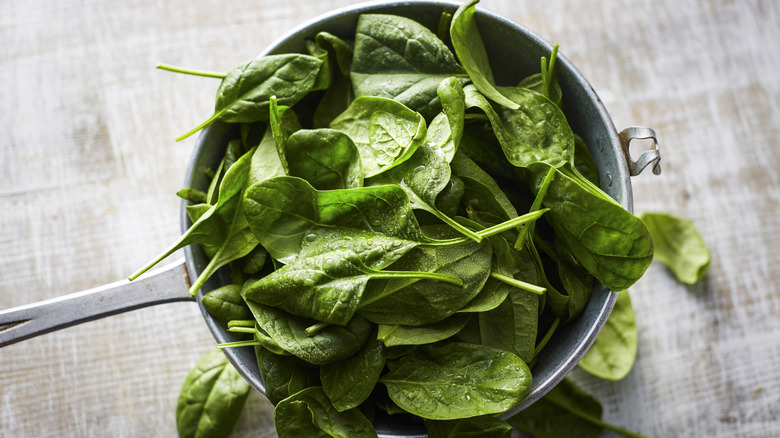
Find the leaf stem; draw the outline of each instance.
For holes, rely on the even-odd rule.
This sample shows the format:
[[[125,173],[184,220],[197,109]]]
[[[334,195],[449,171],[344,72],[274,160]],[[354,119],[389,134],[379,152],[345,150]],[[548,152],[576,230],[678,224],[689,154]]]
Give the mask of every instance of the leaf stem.
[[[490,273],[491,277],[503,282],[507,284],[526,291],[533,293],[537,295],[542,295],[546,292],[546,288],[545,288],[529,283],[501,274],[494,271]]]
[[[255,334],[257,330],[253,327],[252,327],[233,326],[235,327],[230,327],[227,329],[231,332],[244,333]]]
[[[254,328],[256,323],[254,320],[230,320],[228,323],[228,329],[236,327],[250,327]]]
[[[539,210],[553,178],[555,174],[555,168],[551,167],[548,171],[539,188],[539,189],[529,210],[531,212]],[[514,247],[517,251],[521,250],[533,227],[526,225],[521,228],[515,242]]]
[[[416,271],[374,271],[370,273],[371,278],[379,279],[414,278],[436,280],[459,286],[463,286],[463,281],[460,277],[432,272]]]
[[[524,224],[535,221],[550,209],[542,209],[522,215],[485,229],[475,232],[482,238],[486,238],[503,232]],[[424,246],[439,247],[449,247],[469,243],[469,239],[464,237],[458,238],[440,240],[432,239],[425,240],[419,244]]]
[[[546,333],[544,337],[540,341],[535,348],[534,353],[535,358],[541,351],[550,339],[557,328],[560,322],[560,318],[556,317],[551,326]]]
[[[466,227],[440,211],[435,208],[431,210],[435,216],[456,230],[470,239],[476,242],[480,242],[484,238],[476,232]]]
[[[176,141],[180,141],[188,137],[206,127],[215,121],[225,112],[226,112],[229,107],[230,106],[226,106],[226,107],[216,112],[210,117],[208,119],[189,131],[187,133],[183,134],[176,138]]]
[[[164,64],[159,64],[155,67],[158,69],[164,70],[172,72],[185,74],[197,76],[224,79],[226,73],[224,73],[196,70],[187,69],[180,67]]]
[[[215,348],[221,349],[230,348],[234,348],[250,346],[258,346],[262,345],[260,341],[254,340],[248,340],[246,341],[240,341],[225,343],[217,344]]]
[[[330,323],[323,322],[319,322],[310,326],[305,329],[305,333],[309,336],[315,335],[316,333],[330,325]]]

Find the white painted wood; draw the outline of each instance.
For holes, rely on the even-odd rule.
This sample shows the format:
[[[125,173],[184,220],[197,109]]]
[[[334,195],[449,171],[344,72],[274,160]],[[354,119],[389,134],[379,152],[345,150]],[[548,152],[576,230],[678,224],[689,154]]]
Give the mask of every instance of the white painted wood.
[[[575,371],[574,376],[605,405],[605,419],[649,435],[663,437],[767,437],[780,435],[780,200],[780,3],[767,0],[547,1],[484,0],[480,5],[526,25],[553,42],[579,67],[603,99],[618,128],[638,123],[656,129],[663,153],[663,176],[642,175],[633,181],[637,211],[666,211],[693,219],[712,250],[711,272],[701,284],[689,288],[676,283],[665,268],[655,264],[632,290],[640,337],[639,360],[624,381],[609,384]],[[176,144],[173,139],[210,115],[217,82],[154,70],[155,64],[166,63],[222,71],[250,58],[286,30],[322,12],[352,3],[345,0],[236,1],[73,0],[24,2],[2,0],[0,12],[0,309],[16,306],[120,280],[151,258],[178,236],[178,191],[194,138]],[[79,326],[0,349],[0,437],[175,436],[174,410],[179,387],[194,362],[214,345],[194,304],[178,303],[138,311]],[[234,436],[273,436],[270,405],[255,393]]]

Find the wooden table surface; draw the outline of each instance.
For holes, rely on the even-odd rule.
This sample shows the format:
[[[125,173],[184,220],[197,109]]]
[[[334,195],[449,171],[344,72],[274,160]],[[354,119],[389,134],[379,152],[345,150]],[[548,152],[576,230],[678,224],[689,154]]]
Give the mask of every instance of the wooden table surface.
[[[524,24],[559,45],[600,94],[618,129],[635,124],[655,128],[662,148],[663,173],[659,178],[647,172],[633,180],[636,211],[667,211],[694,220],[710,248],[713,264],[702,283],[688,287],[678,284],[664,267],[655,263],[632,290],[640,337],[638,362],[623,382],[603,382],[575,370],[574,376],[604,404],[606,420],[656,437],[780,437],[780,60],[780,3],[775,1],[691,0],[549,1],[483,0],[480,6]],[[115,0],[0,1],[0,309],[55,297],[124,278],[179,236],[177,191],[181,186],[194,137],[178,143],[174,139],[210,114],[217,83],[212,79],[191,77],[153,70],[159,62],[222,72],[252,57],[282,33],[319,14],[352,3],[346,0],[187,1]],[[0,437],[98,437],[175,436],[174,410],[179,388],[192,365],[215,345],[194,303],[179,303],[138,310],[25,341],[0,350]],[[274,436],[270,405],[258,394],[252,394],[234,436]]]

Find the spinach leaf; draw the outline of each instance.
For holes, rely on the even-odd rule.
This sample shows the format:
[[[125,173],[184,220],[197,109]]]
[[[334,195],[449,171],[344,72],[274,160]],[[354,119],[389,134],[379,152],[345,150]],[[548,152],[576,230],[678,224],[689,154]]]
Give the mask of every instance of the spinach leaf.
[[[325,437],[342,438],[377,438],[372,423],[356,408],[340,412],[334,408],[321,387],[314,386],[296,393],[278,403],[274,411],[275,428],[279,438]]]
[[[393,278],[419,278],[445,281],[458,285],[462,282],[458,277],[423,271],[387,271],[379,269],[391,263],[416,246],[416,243],[393,238],[377,233],[324,228],[308,233],[299,257],[290,263],[255,282],[246,284],[242,293],[246,299],[277,307],[297,315],[315,319],[322,322],[344,325],[352,318],[360,302],[367,283],[370,279]]]
[[[542,398],[527,408],[507,420],[510,424],[522,431],[540,438],[557,438],[561,437],[582,438],[597,438],[605,428],[624,436],[638,438],[647,438],[642,435],[632,432],[606,422],[602,420],[602,408],[599,402],[576,386],[570,379],[566,378]]]
[[[465,188],[462,203],[477,210],[488,212],[501,220],[506,220],[517,217],[517,212],[512,203],[493,178],[478,166],[465,154],[457,153],[451,164],[452,172],[464,182]]]
[[[538,327],[539,297],[533,293],[515,288],[511,288],[506,299],[496,308],[479,314],[480,331],[482,344],[512,352],[528,363],[533,360]]]
[[[670,268],[677,279],[681,282],[687,284],[695,284],[703,278],[709,268],[710,256],[707,246],[692,221],[664,213],[644,213],[639,216],[648,228],[655,245],[655,258]]]
[[[356,147],[350,137],[339,131],[328,129],[307,130],[303,129],[292,133],[284,144],[284,154],[288,161],[289,175],[305,179],[315,188],[319,190],[341,189],[363,187],[363,178],[361,160]]]
[[[377,96],[396,100],[429,119],[442,110],[437,93],[437,88],[443,79],[453,76],[465,80],[465,72],[445,44],[429,30],[420,24],[410,19],[398,16],[374,14],[362,14],[358,20],[355,41],[355,48],[351,74],[352,85],[357,96]]]
[[[341,361],[322,366],[319,371],[323,390],[337,410],[341,412],[357,407],[369,397],[373,390],[385,365],[385,349],[383,343],[374,334],[366,344],[357,354]]]
[[[599,180],[597,168],[595,163],[584,140],[578,135],[574,134],[574,167],[578,173],[593,184],[599,187]]]
[[[648,230],[644,223],[598,189],[589,187],[587,182],[566,168],[555,170],[556,174],[549,186],[543,204],[551,210],[546,216],[558,235],[566,244],[583,267],[608,288],[616,291],[625,290],[640,278],[647,268],[653,257],[653,243]],[[532,169],[537,186],[549,170],[546,164],[535,164]]]
[[[207,196],[205,192],[192,188],[183,188],[175,194],[181,198],[195,204],[206,203],[207,199]]]
[[[572,162],[574,153],[574,137],[565,117],[559,108],[542,95],[531,90],[519,88],[503,88],[509,98],[521,105],[518,110],[503,109],[499,115],[489,102],[473,85],[466,85],[464,89],[467,108],[478,108],[486,114],[508,161],[513,165],[519,167],[527,167],[534,163],[545,163],[553,167],[559,167]]]
[[[267,129],[251,157],[249,173],[246,184],[246,188],[253,185],[278,176],[284,176],[287,174],[278,152],[276,146],[271,129]]]
[[[437,342],[448,338],[454,335],[462,329],[468,321],[470,316],[467,314],[455,314],[439,322],[419,326],[397,325],[388,325],[380,324],[378,327],[378,339],[382,341],[386,347],[390,347],[402,345],[422,345]]]
[[[368,178],[381,173],[406,161],[423,142],[426,137],[426,124],[422,116],[396,101],[380,97],[359,97],[352,102],[348,108],[331,122],[330,127],[345,133],[354,141],[361,158],[364,176]]]
[[[454,77],[450,77],[441,81],[437,89],[437,94],[441,102],[443,113],[446,117],[450,133],[448,142],[439,145],[445,154],[447,162],[451,162],[455,152],[459,145],[462,138],[465,122],[465,94],[459,81]]]
[[[513,429],[511,425],[500,419],[493,416],[486,415],[476,417],[453,420],[425,420],[425,425],[429,438],[511,438]]]
[[[284,263],[292,261],[299,253],[304,238],[314,226],[336,227],[355,230],[373,231],[401,239],[419,242],[426,240],[414,216],[406,194],[400,187],[394,186],[367,187],[355,189],[318,191],[303,179],[292,177],[278,177],[253,185],[246,190],[243,206],[251,229],[272,257]]]
[[[519,108],[518,104],[507,98],[496,89],[487,54],[474,18],[475,6],[480,0],[471,0],[459,7],[453,17],[450,29],[450,34],[456,54],[474,85],[482,93],[488,98],[501,105],[514,110]]]
[[[619,380],[625,377],[631,369],[636,359],[638,340],[635,316],[628,291],[622,291],[618,295],[615,305],[602,330],[591,347],[579,363],[580,367],[591,374],[607,380]]]
[[[478,294],[490,275],[491,255],[491,247],[485,240],[482,243],[472,242],[453,247],[422,247],[418,246],[394,263],[393,268],[399,270],[416,270],[455,276],[463,280],[462,286],[418,278],[380,279],[368,284],[357,312],[376,324],[396,324],[417,326],[441,321],[454,313],[469,302]],[[443,225],[437,225],[425,230],[437,238],[451,235],[450,228]]]
[[[176,406],[176,421],[179,437],[207,438],[212,437],[224,437],[234,428],[249,392],[250,386],[228,361],[224,354],[218,350],[213,350],[201,359],[188,375],[182,387]]]
[[[355,316],[345,327],[330,325],[311,335],[306,333],[306,328],[314,324],[311,320],[295,316],[278,309],[255,302],[251,300],[246,301],[259,327],[265,332],[282,348],[292,354],[310,363],[317,365],[323,365],[344,359],[356,353],[363,347],[371,331],[371,324],[361,317]]]
[[[258,366],[265,389],[265,395],[273,404],[277,404],[282,400],[306,388],[320,385],[317,369],[302,360],[292,355],[278,355],[260,346],[256,346],[255,350]]]
[[[234,123],[248,123],[267,119],[269,114],[269,101],[272,96],[277,96],[280,105],[292,106],[310,92],[322,87],[318,82],[322,61],[312,56],[300,54],[284,54],[259,57],[232,69],[225,76],[217,92],[215,111],[211,117],[190,131],[176,139],[181,140],[204,128],[216,120],[221,120]]]
[[[354,98],[352,87],[350,80],[350,74],[353,55],[353,48],[349,43],[327,32],[319,32],[315,38],[315,43],[318,49],[327,53],[331,81],[315,110],[313,117],[313,127],[318,128],[327,127],[336,116],[346,110],[349,105]]]
[[[213,290],[203,295],[201,302],[205,309],[215,318],[226,326],[230,320],[244,320],[251,317],[251,313],[247,307],[241,295],[241,286],[236,284],[229,284]]]
[[[519,402],[531,384],[530,370],[522,360],[512,353],[485,346],[462,343],[445,343],[420,347],[396,361],[388,361],[389,372],[379,379],[387,386],[389,397],[402,408],[411,413],[427,419],[445,420],[503,412]]]

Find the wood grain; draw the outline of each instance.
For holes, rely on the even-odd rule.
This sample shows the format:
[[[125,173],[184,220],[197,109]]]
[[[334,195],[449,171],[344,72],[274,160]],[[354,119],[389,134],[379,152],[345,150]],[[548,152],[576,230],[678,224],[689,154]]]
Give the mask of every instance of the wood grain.
[[[553,42],[579,67],[606,104],[618,129],[638,123],[656,129],[663,153],[663,176],[643,175],[633,179],[636,210],[665,211],[694,220],[712,251],[711,271],[702,283],[687,287],[677,284],[666,268],[655,264],[631,292],[637,313],[640,342],[638,364],[625,380],[609,384],[575,370],[574,377],[605,405],[605,419],[645,434],[662,437],[772,437],[780,434],[780,202],[780,3],[774,1],[658,0],[516,2],[512,0],[483,0],[480,6],[524,24]],[[195,138],[176,143],[173,139],[210,115],[217,82],[153,70],[161,62],[221,72],[250,58],[285,31],[321,13],[353,3],[345,0],[197,1],[41,0],[33,3],[2,0],[0,11],[0,178],[0,308],[16,306],[108,283],[126,276],[179,236],[177,191]],[[174,411],[178,390],[190,368],[214,344],[194,304],[181,303],[130,312],[0,349],[0,437],[175,436]],[[270,404],[254,393],[234,436],[274,436]]]

